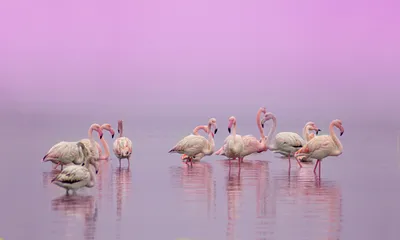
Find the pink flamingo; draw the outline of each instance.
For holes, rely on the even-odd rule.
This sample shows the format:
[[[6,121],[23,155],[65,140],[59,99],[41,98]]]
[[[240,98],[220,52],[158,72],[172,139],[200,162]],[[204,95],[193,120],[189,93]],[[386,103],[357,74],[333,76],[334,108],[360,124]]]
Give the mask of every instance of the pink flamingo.
[[[343,150],[343,146],[334,131],[334,127],[337,127],[340,131],[340,136],[342,136],[344,132],[344,129],[342,125],[342,121],[338,119],[331,121],[329,129],[330,135],[317,136],[310,140],[305,146],[298,150],[295,154],[295,158],[306,158],[304,159],[312,158],[317,159],[314,169],[314,174],[318,165],[319,167],[319,175],[321,170],[321,160],[329,156],[338,156],[342,154]]]
[[[97,161],[99,158],[100,157],[99,150],[95,141],[92,135],[92,131],[90,131],[88,132],[89,138],[79,140],[85,145],[86,148],[90,150],[89,156],[94,158]],[[95,123],[91,125],[96,127],[99,128],[102,132],[100,124]],[[102,139],[103,135],[101,135],[100,140]]]
[[[107,142],[104,138],[101,138],[100,140],[104,148],[106,154],[102,155],[102,150],[100,145],[96,141],[96,146],[99,152],[99,160],[109,160],[110,153],[109,148],[109,146]],[[114,138],[115,133],[113,129],[110,124],[106,123],[102,125],[101,124],[101,129],[104,130],[106,130],[110,132],[112,138]]]
[[[82,156],[83,156],[82,150],[78,147],[77,142],[70,142],[62,141],[52,146],[45,156],[43,157],[42,161],[45,162],[50,161],[57,164],[54,168],[61,164],[61,169],[63,169],[63,165],[67,165],[71,163],[78,164],[82,164],[84,160]],[[102,130],[98,124],[92,124],[88,131],[89,138],[93,139],[92,131],[97,131],[101,140],[103,134]]]
[[[261,123],[261,113],[266,114],[266,108],[264,107],[260,107],[260,108],[257,112],[256,119],[256,123],[260,133],[260,140],[256,139],[253,135],[248,135],[242,136],[244,143],[244,150],[242,154],[243,157],[247,156],[254,153],[260,153],[266,151],[267,151],[267,146],[266,137],[264,133],[263,127]],[[220,148],[215,154],[216,155],[225,155],[224,147],[226,146],[226,144]]]
[[[273,139],[272,137],[276,129],[277,122],[276,118],[274,114],[270,112],[265,114],[264,119],[261,121],[262,127],[266,121],[271,120],[273,121],[273,125],[269,132],[267,139],[268,139],[268,147],[272,152],[281,154],[288,157],[289,167],[291,167],[290,156],[294,154],[298,150],[306,144],[306,141],[302,138],[296,133],[292,132],[281,132],[277,134]],[[296,157],[296,161],[301,169],[302,166],[300,162]]]
[[[192,163],[194,158],[197,154],[201,153],[205,155],[209,155],[213,154],[215,146],[214,139],[214,135],[217,131],[217,124],[215,118],[210,118],[208,124],[208,129],[209,129],[208,133],[209,137],[208,140],[204,137],[199,135],[195,135],[191,134],[185,137],[176,144],[168,153],[174,153],[185,154],[188,156],[188,160]],[[214,132],[210,130],[212,126],[215,128]]]
[[[235,117],[233,116],[229,117],[228,132],[231,134],[225,139],[223,148],[226,156],[230,159],[234,159],[238,158],[239,167],[240,169],[240,164],[243,160],[244,145],[244,141],[241,135],[236,134],[236,128],[237,122]],[[231,133],[231,129],[232,129],[232,133]]]
[[[310,133],[311,130],[315,131],[317,136],[319,131],[320,133],[321,129],[318,128],[314,122],[307,122],[303,129],[303,137],[307,143],[309,141],[315,137],[314,133]],[[303,158],[299,160],[302,162],[312,162],[312,159],[307,159]]]
[[[128,161],[128,169],[130,166],[130,157],[132,153],[132,141],[128,138],[123,136],[123,121],[119,119],[118,124],[118,133],[120,134],[118,138],[114,141],[113,147],[113,151],[115,155],[119,160],[119,165],[121,168],[121,159],[126,158]]]
[[[195,127],[193,131],[193,135],[199,135],[198,131],[201,130],[208,134],[209,130],[208,126],[206,125],[200,125],[196,127]],[[200,153],[196,155],[191,159],[194,161],[200,161],[204,156],[204,154],[202,153]],[[189,158],[188,155],[184,154],[181,157],[182,161],[186,160],[186,162]]]

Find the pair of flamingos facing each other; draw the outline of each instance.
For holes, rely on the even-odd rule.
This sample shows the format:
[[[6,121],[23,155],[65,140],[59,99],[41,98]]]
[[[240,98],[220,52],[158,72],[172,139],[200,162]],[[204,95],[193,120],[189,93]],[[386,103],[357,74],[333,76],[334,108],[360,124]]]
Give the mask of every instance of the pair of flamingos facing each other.
[[[259,141],[254,137],[250,135],[242,136],[236,134],[236,117],[230,117],[229,120],[228,130],[230,134],[233,125],[232,134],[225,139],[224,146],[214,154],[220,155],[224,155],[232,159],[239,158],[239,167],[244,157],[253,153],[258,153],[270,150],[288,157],[290,168],[290,156],[294,155],[300,167],[302,167],[300,161],[306,162],[311,161],[316,158],[317,162],[314,169],[314,173],[317,166],[320,163],[322,159],[328,156],[337,156],[342,153],[343,147],[334,132],[333,127],[335,126],[340,129],[342,135],[344,131],[341,120],[334,120],[330,125],[330,135],[317,136],[316,138],[314,134],[308,131],[315,130],[317,135],[320,130],[313,122],[308,122],[303,129],[303,140],[297,133],[289,132],[284,132],[278,133],[275,137],[275,142],[272,137],[276,129],[276,117],[270,112],[267,113],[265,108],[263,107],[258,110],[256,120],[261,136]],[[198,135],[198,130],[203,129],[206,133],[210,133],[210,123],[215,122],[216,125],[216,120],[211,118],[208,126],[198,126],[193,130],[193,134],[186,137],[179,142],[170,152],[176,152],[182,154],[182,160],[187,160],[191,162],[194,160],[199,160],[206,155],[211,155],[210,151],[204,152],[202,147],[198,145],[197,149],[189,142],[193,139],[206,139]],[[273,126],[270,130],[268,137],[264,136],[263,128],[266,121],[273,120]],[[212,138],[208,144],[208,148],[214,147],[214,142]],[[265,114],[263,120],[260,122],[261,113]],[[269,144],[266,142],[272,142]]]
[[[103,130],[109,131],[113,139],[115,133],[113,129],[110,124],[107,123],[100,126],[99,124],[92,124],[88,131],[89,139],[83,139],[79,141],[89,150],[88,157],[94,158],[96,161],[101,160],[108,160],[110,155],[109,148],[108,144],[103,137]],[[59,165],[61,165],[61,169],[63,169],[63,165],[76,164],[78,165],[83,163],[84,159],[82,150],[77,144],[77,142],[69,142],[63,141],[54,145],[43,158],[42,161],[45,162],[50,161],[56,164],[55,168]],[[127,138],[122,136],[123,132],[123,121],[119,119],[118,124],[118,132],[120,135],[114,142],[113,147],[113,151],[115,155],[119,160],[119,164],[121,165],[121,159],[127,158],[130,166],[130,158],[132,151],[132,144],[131,140]],[[92,133],[93,131],[97,131],[99,135],[100,140],[102,143],[105,150],[105,154],[103,156],[102,153],[101,146],[96,142],[94,140]]]

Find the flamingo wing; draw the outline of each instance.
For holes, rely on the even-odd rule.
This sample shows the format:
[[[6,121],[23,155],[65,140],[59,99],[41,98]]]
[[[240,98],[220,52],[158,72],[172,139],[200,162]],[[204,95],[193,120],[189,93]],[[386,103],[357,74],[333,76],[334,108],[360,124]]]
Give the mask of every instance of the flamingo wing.
[[[57,181],[65,183],[73,183],[81,181],[85,179],[90,178],[90,174],[87,168],[80,166],[75,165],[71,165],[71,166],[66,167],[62,172],[55,177],[52,181]]]
[[[247,135],[242,137],[244,145],[244,150],[245,152],[250,154],[251,153],[255,153],[259,151],[259,147],[260,143],[254,136],[250,135]]]

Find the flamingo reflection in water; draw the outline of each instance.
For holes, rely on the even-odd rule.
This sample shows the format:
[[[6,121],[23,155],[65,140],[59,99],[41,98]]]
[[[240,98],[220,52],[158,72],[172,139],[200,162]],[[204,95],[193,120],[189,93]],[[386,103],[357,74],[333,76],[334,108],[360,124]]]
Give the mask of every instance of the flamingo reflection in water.
[[[122,207],[131,189],[132,178],[130,168],[119,168],[121,167],[114,169],[115,182],[114,180],[116,192],[117,206],[117,221],[120,221],[122,217]]]
[[[94,196],[70,195],[63,195],[63,196],[53,199],[51,203],[52,207],[52,211],[58,212],[62,212],[67,218],[68,223],[64,225],[67,227],[84,226],[84,239],[95,239],[96,226],[97,216],[97,208]],[[77,233],[76,231],[72,230],[66,229],[66,234]],[[79,236],[71,236],[75,239],[79,239]]]
[[[191,166],[186,165],[178,166],[174,166],[170,168],[171,178],[172,178],[174,187],[182,188],[184,191],[184,195],[190,199],[185,199],[185,202],[194,202],[198,206],[200,202],[206,201],[207,205],[207,214],[210,218],[210,212],[213,211],[213,219],[216,215],[216,190],[215,181],[213,181],[213,171],[212,167],[209,163],[205,162],[199,162]]]
[[[285,212],[275,215],[282,219],[278,222],[284,222],[292,230],[276,234],[279,239],[291,239],[300,236],[308,240],[318,240],[322,239],[335,240],[340,239],[342,211],[342,200],[341,189],[335,182],[322,180],[314,174],[312,168],[298,169],[295,175],[287,176],[287,173],[282,173],[281,177],[274,179],[274,190],[275,206],[280,207],[280,210]],[[303,221],[294,221],[300,217]]]
[[[240,211],[239,207],[241,203],[241,198],[244,193],[255,187],[256,199],[257,229],[256,230],[257,240],[265,239],[268,234],[267,224],[268,224],[267,220],[268,213],[267,209],[268,191],[268,182],[269,174],[268,161],[251,160],[241,163],[240,168],[238,163],[234,162],[229,163],[229,161],[221,160],[222,165],[228,170],[227,183],[226,189],[227,193],[228,218],[227,233],[227,239],[236,239],[235,230],[235,222],[238,218],[238,211]]]
[[[105,192],[112,191],[110,184],[112,182],[110,178],[112,173],[110,171],[110,162],[108,161],[98,161],[99,167],[99,174],[97,174],[96,179],[96,185],[99,203],[100,205],[101,203],[102,198],[103,200],[103,195]],[[103,189],[105,188],[111,188],[111,189]]]

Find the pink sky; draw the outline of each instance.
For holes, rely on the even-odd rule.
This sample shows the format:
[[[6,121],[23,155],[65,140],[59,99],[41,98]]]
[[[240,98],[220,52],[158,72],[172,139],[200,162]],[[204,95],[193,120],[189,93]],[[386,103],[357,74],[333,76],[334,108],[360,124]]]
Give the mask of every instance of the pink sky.
[[[13,0],[2,4],[0,8],[0,65],[1,89],[3,98],[24,103],[31,102],[70,102],[95,101],[98,96],[104,95],[111,102],[120,101],[124,104],[187,104],[249,104],[255,102],[267,105],[271,102],[299,103],[299,99],[305,102],[322,97],[321,104],[352,103],[377,107],[383,104],[397,106],[390,93],[398,93],[400,89],[400,16],[398,12],[400,5],[399,1],[309,0],[297,1],[280,0],[272,1],[204,0],[200,1],[188,0],[93,1]],[[327,97],[328,90],[333,92]]]

